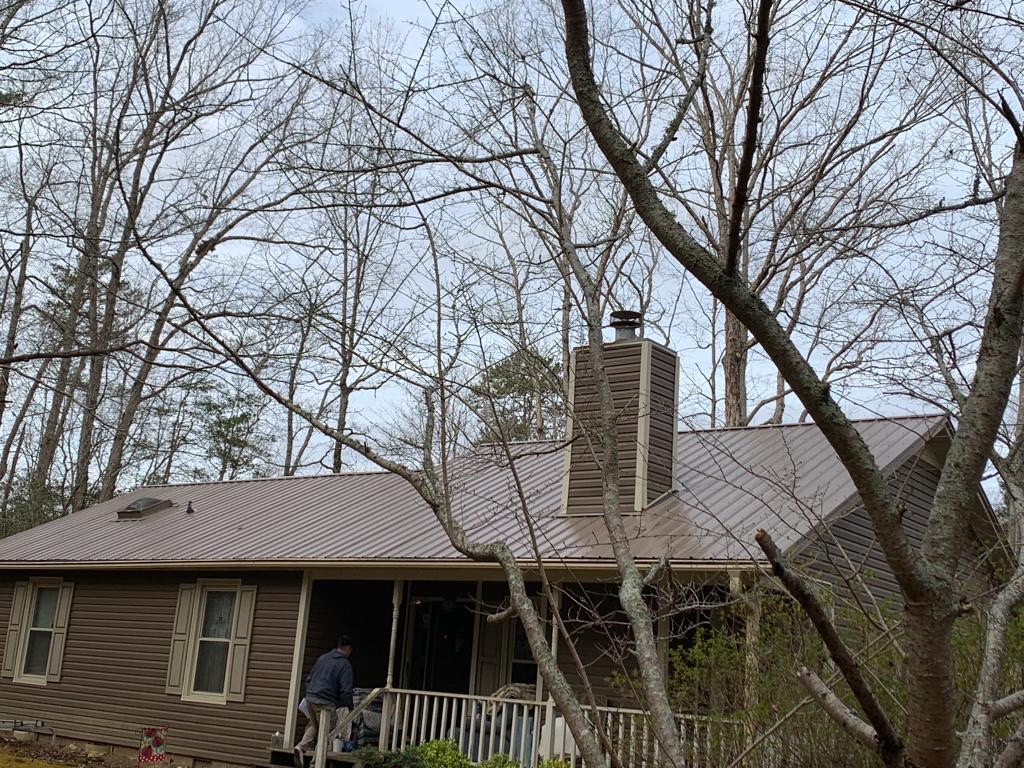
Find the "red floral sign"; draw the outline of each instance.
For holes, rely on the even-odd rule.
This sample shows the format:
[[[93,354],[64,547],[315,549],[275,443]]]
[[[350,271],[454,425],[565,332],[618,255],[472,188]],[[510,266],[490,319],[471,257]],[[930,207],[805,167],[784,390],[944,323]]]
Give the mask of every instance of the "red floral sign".
[[[138,761],[142,764],[160,763],[166,761],[166,727],[148,727],[143,729],[142,728]]]

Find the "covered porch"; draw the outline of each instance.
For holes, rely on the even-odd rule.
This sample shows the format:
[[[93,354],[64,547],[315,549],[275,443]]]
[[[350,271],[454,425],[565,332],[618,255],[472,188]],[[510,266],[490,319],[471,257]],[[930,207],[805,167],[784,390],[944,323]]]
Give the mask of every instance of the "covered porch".
[[[546,758],[560,758],[572,765],[581,765],[578,747],[546,691],[518,621],[491,623],[486,620],[504,601],[507,587],[492,574],[470,574],[453,580],[450,569],[442,580],[439,574],[422,573],[422,578],[371,578],[372,573],[349,576],[308,572],[304,576],[292,667],[293,674],[283,741],[271,749],[272,765],[292,765],[290,747],[299,740],[306,721],[297,710],[306,678],[317,656],[333,647],[340,633],[352,636],[356,707],[334,730],[339,736],[352,726],[360,744],[394,752],[435,739],[452,740],[473,762],[480,763],[501,752],[525,768],[531,768]],[[605,729],[623,765],[647,768],[659,765],[659,748],[643,711],[635,706],[612,705],[608,696],[588,715]],[[738,726],[682,713],[676,719],[685,744],[691,745],[693,767],[719,765],[743,738]],[[311,761],[313,768],[352,763],[352,754],[336,751],[334,738],[322,738]],[[535,602],[542,615],[549,616],[547,600],[538,594]],[[552,646],[558,656],[559,635],[550,621]]]

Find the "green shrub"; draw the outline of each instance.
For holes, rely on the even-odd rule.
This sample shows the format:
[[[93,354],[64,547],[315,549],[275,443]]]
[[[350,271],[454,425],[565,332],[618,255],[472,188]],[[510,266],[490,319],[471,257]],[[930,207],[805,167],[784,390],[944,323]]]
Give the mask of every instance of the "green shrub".
[[[740,613],[723,607],[712,622],[696,629],[669,654],[669,691],[675,711],[727,722],[704,730],[698,719],[691,722],[702,731],[691,736],[710,755],[737,756],[753,735],[770,733],[743,759],[743,768],[798,768],[821,765],[849,768],[874,768],[878,758],[837,728],[820,707],[807,702],[806,693],[796,680],[796,670],[803,664],[827,678],[831,669],[826,652],[817,633],[794,602],[775,595],[761,595],[761,621],[752,658],[748,649]],[[857,606],[839,602],[830,606],[844,639],[861,665],[884,709],[902,730],[901,709],[905,694],[904,665],[900,632],[902,613],[890,606],[879,605],[870,619]],[[983,623],[977,615],[964,616],[956,624],[953,640],[959,716],[962,723],[968,711],[983,640]],[[1009,632],[1004,689],[1017,688],[1024,672],[1024,613],[1015,617]],[[610,681],[626,695],[643,687],[622,672]],[[856,702],[840,680],[832,685],[835,693],[856,711]],[[1010,737],[1011,723],[998,723],[994,731],[997,740]],[[889,635],[880,631],[881,624],[893,628]]]
[[[480,763],[480,768],[519,768],[519,764],[506,754],[499,753],[492,756],[482,763]]]
[[[567,762],[560,759],[550,758],[541,760],[537,768],[571,768]]]
[[[471,768],[472,764],[469,758],[461,753],[456,743],[450,740],[435,740],[419,745],[418,752],[423,761],[424,768]]]
[[[693,726],[704,731],[697,740],[708,753],[736,757],[753,734],[771,733],[743,761],[744,768],[794,768],[798,766],[825,765],[847,768],[868,768],[877,765],[877,758],[836,728],[819,706],[803,703],[807,694],[797,682],[795,673],[801,664],[820,671],[828,670],[826,650],[797,605],[777,596],[763,594],[756,650],[747,647],[741,614],[725,608],[710,624],[696,629],[686,642],[669,653],[669,689],[675,711],[731,722],[705,730],[695,720]],[[887,711],[895,709],[903,685],[894,672],[902,662],[897,644],[876,641],[878,632],[861,616],[840,606],[832,607],[845,637],[872,679],[886,681],[877,693]],[[843,685],[835,685],[836,694],[848,698]]]

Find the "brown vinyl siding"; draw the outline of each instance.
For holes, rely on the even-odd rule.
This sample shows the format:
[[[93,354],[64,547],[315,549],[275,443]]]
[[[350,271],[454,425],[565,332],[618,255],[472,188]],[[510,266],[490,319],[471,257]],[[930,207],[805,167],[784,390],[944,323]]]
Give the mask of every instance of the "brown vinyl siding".
[[[625,675],[635,679],[637,672],[635,664],[632,660],[620,661],[612,657],[609,653],[607,638],[593,628],[577,634],[575,646],[586,671],[588,680],[599,706],[615,706],[632,707],[636,705],[636,700],[628,695],[619,687],[613,684],[614,680],[621,678]],[[585,688],[578,670],[568,653],[562,652],[559,657],[559,667],[566,679],[579,696],[583,696]]]
[[[827,531],[815,534],[801,556],[812,576],[830,585],[842,600],[853,585],[861,594],[865,586],[876,599],[895,606],[899,599],[899,589],[878,543],[869,516],[862,505],[858,504],[830,524]],[[893,473],[889,481],[890,490],[905,508],[902,522],[911,546],[918,549],[922,542],[939,478],[939,470],[916,456],[907,461]]]
[[[645,341],[614,343],[604,346],[605,366],[616,412],[617,441],[619,450],[620,505],[624,511],[634,511],[634,502],[639,472],[647,472],[646,502],[651,501],[672,488],[673,447],[676,436],[676,355],[667,348]],[[573,352],[573,436],[578,438],[569,446],[570,456],[566,512],[570,514],[601,514],[603,510],[603,469],[593,455],[600,452],[601,415],[597,391],[591,375],[589,348],[580,348]],[[650,396],[649,427],[646,445],[641,445],[641,402]],[[645,349],[650,351],[649,370],[644,364]],[[643,450],[647,453],[646,469],[641,460]]]
[[[673,485],[672,469],[674,465],[673,452],[677,430],[677,357],[673,351],[652,343],[651,348],[650,381],[650,426],[648,438],[647,485],[647,503],[651,502],[660,495],[671,490]]]
[[[562,599],[563,619],[586,673],[587,679],[599,706],[635,706],[636,700],[614,682],[628,678],[635,679],[638,672],[631,652],[632,638],[627,619],[621,609],[615,584],[601,583],[568,585]],[[569,652],[560,647],[558,657],[559,668],[575,691],[582,696],[584,689],[583,678]]]
[[[592,378],[589,349],[581,348],[573,352],[573,436],[577,438],[569,447],[571,451],[567,510],[567,514],[601,514],[603,507],[602,468],[593,456],[600,453],[601,414],[597,391]],[[632,510],[636,483],[638,411],[640,393],[642,346],[638,343],[605,346],[605,366],[616,412],[617,439],[619,451],[620,498],[622,507]]]
[[[135,747],[143,726],[168,726],[168,750],[173,754],[238,764],[266,763],[271,734],[284,728],[301,580],[298,573],[214,573],[205,577],[240,578],[243,584],[257,586],[244,702],[215,704],[182,701],[179,696],[165,693],[167,666],[178,587],[205,576],[197,573],[153,572],[108,573],[64,572],[61,577],[75,584],[61,680],[39,687],[0,680],[0,719],[21,718],[44,720],[59,736],[90,742]],[[47,573],[0,573],[0,622],[7,626],[15,581]],[[5,639],[0,634],[0,654]]]

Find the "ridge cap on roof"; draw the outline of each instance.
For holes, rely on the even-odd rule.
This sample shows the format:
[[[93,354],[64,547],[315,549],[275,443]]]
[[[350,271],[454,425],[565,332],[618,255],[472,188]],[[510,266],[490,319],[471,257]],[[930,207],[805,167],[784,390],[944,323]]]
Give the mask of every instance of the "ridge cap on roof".
[[[140,485],[127,493],[148,489],[152,489],[247,483],[269,482],[384,475],[389,476],[395,474],[386,469],[374,469],[302,475],[278,475],[266,477],[240,478],[225,480],[201,480]],[[755,424],[740,426],[700,427],[677,429],[677,435],[713,432],[717,433],[746,430],[766,430],[818,426],[812,421],[775,424]],[[922,421],[948,418],[947,414],[937,411],[931,413],[868,417],[851,419],[853,424],[883,421],[904,421],[915,420]],[[510,441],[509,446],[522,447],[532,445],[550,445],[564,443],[564,439],[552,438]],[[477,444],[467,455],[474,455],[478,449],[502,445],[499,441]]]
[[[566,442],[564,438],[537,438],[526,440],[512,440],[505,443],[498,441],[490,441],[477,444],[470,449],[470,452],[477,449],[503,445],[522,446],[537,444],[554,444]]]
[[[677,430],[677,435],[689,434],[701,432],[721,432],[751,430],[762,430],[819,426],[813,421],[774,424],[755,424],[738,426],[696,427]],[[887,421],[908,421],[912,420],[923,421],[948,418],[947,414],[937,411],[923,414],[907,414],[891,416],[880,416],[849,419],[852,424]]]
[[[237,478],[225,480],[210,480],[175,482],[141,485],[125,493],[148,489],[169,488],[209,485],[218,485],[265,482],[303,480],[314,479],[337,478],[360,476],[383,475],[393,475],[390,471],[382,469],[375,470],[353,470],[344,472],[301,475],[276,475],[267,477]]]

